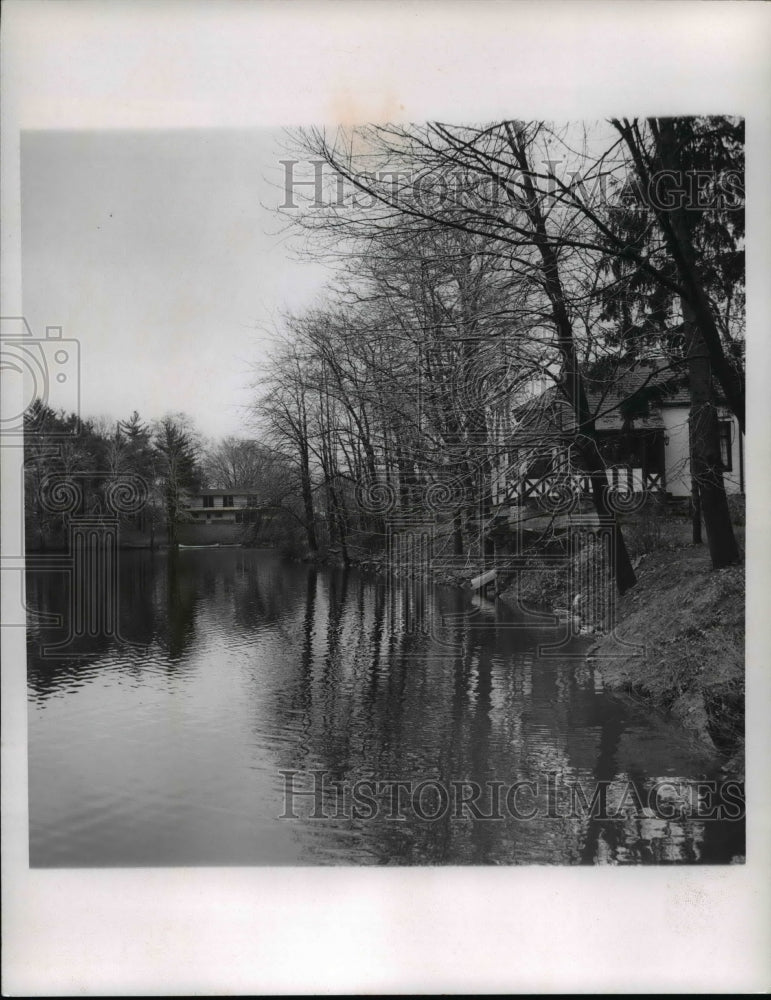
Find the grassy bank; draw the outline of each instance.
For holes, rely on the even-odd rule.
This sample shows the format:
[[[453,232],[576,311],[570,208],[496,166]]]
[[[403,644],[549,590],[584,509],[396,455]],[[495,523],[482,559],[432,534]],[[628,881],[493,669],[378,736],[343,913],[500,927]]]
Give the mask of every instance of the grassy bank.
[[[739,565],[712,572],[706,545],[692,545],[689,524],[685,519],[665,515],[630,522],[624,528],[638,578],[637,587],[612,602],[616,628],[596,642],[588,654],[595,657],[608,689],[626,693],[658,710],[667,712],[695,737],[728,758],[727,768],[734,774],[743,774],[744,718],[744,565]],[[564,571],[546,570],[526,576],[519,593],[524,605],[568,606],[572,596],[567,591]],[[586,562],[596,558],[590,545],[578,557]],[[736,530],[741,544],[744,529],[737,523]],[[500,596],[513,598],[512,590]]]
[[[730,758],[730,769],[737,774],[743,772],[744,720],[744,606],[745,588],[743,564],[711,572],[704,546],[685,545],[673,549],[649,553],[638,566],[638,586],[617,602],[617,623],[614,633],[603,638],[592,649],[608,687],[634,694],[657,708],[666,710],[694,735]],[[631,655],[627,642],[642,647],[643,655]]]
[[[572,576],[582,596],[574,606],[565,565],[523,573],[517,584],[502,579],[498,597],[535,608],[574,608],[587,632],[597,632],[597,640],[589,655],[594,656],[608,688],[631,696],[672,717],[703,744],[727,757],[726,767],[735,775],[743,774],[744,716],[744,565],[712,572],[706,544],[692,545],[690,519],[665,508],[652,507],[622,520],[624,535],[639,580],[635,587],[619,599],[602,569],[604,562],[603,547],[593,535],[585,534]],[[466,587],[484,565],[472,555],[460,560],[448,556],[449,537],[444,548],[440,544],[425,572],[432,582]],[[365,569],[381,573],[390,570],[384,553],[350,547],[354,562]],[[531,553],[563,551],[568,542],[565,535],[553,538],[548,551],[534,543]],[[738,541],[743,544],[743,510],[737,501],[732,509]],[[604,578],[607,585],[589,591],[579,582]],[[615,619],[615,629],[603,636],[610,615]],[[499,560],[505,565],[506,555],[500,553]]]

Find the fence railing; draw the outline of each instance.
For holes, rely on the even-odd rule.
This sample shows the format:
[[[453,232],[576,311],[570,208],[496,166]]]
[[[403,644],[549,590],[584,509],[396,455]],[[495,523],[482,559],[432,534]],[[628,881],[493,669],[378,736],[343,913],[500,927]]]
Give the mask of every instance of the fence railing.
[[[518,503],[524,503],[529,500],[537,502],[554,494],[555,489],[579,497],[589,496],[591,492],[591,480],[588,474],[582,473],[559,472],[544,476],[525,476],[517,480],[510,480],[506,485],[506,493],[509,500]],[[659,491],[663,489],[662,474],[650,472],[645,473],[642,468],[629,466],[614,466],[606,470],[608,484],[615,492],[632,495]]]

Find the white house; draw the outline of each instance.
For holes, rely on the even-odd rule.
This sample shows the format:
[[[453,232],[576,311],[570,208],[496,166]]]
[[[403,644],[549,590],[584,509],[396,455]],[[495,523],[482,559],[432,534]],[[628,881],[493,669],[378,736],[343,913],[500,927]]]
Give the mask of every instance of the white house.
[[[664,432],[666,492],[674,498],[691,496],[691,481],[689,455],[689,398],[686,390],[680,390],[676,393],[662,400],[660,416]],[[727,494],[743,494],[745,490],[744,445],[737,418],[724,406],[719,406],[718,411],[724,483]]]
[[[588,404],[594,418],[599,447],[607,466],[609,482],[634,492],[658,491],[675,500],[691,496],[689,445],[689,395],[687,389],[673,380],[671,370],[650,360],[620,365],[610,376],[586,381]],[[572,466],[570,444],[575,434],[575,418],[567,401],[553,387],[514,410],[504,403],[492,417],[498,446],[493,475],[493,498],[495,504],[520,504],[547,488],[546,478],[553,474],[571,474],[581,492],[589,489],[588,480]],[[736,418],[723,404],[718,406],[722,464],[727,494],[743,493],[745,488],[743,441]]]

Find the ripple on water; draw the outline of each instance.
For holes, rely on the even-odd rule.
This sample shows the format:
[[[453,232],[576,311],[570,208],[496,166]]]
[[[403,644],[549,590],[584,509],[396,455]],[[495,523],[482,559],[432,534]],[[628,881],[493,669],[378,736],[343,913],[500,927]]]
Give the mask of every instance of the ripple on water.
[[[438,602],[439,639],[399,627],[403,608],[398,590],[389,593],[379,579],[282,563],[274,554],[241,550],[184,553],[174,568],[167,557],[133,552],[121,561],[121,631],[133,644],[93,643],[74,660],[42,657],[38,643],[62,639],[48,629],[29,635],[30,852],[32,865],[301,864],[658,864],[727,861],[743,852],[743,827],[647,814],[605,823],[585,816],[481,821],[466,813],[429,822],[415,813],[408,794],[405,817],[388,819],[380,798],[376,815],[310,819],[307,796],[296,820],[281,820],[286,783],[281,771],[294,770],[306,785],[313,770],[350,789],[358,780],[468,782],[542,782],[548,774],[565,783],[583,782],[589,794],[598,781],[632,782],[642,790],[665,776],[686,784],[716,773],[714,764],[670,726],[603,693],[581,660],[540,660],[537,645],[554,639],[548,632],[511,628],[512,611],[468,615],[465,596],[448,590],[427,598]],[[40,611],[60,611],[62,592],[35,581],[30,588]]]

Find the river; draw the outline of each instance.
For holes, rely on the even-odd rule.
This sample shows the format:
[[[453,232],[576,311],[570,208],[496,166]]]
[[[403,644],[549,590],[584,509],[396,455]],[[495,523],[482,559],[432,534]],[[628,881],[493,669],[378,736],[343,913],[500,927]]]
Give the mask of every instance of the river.
[[[600,672],[584,660],[584,638],[559,646],[560,626],[449,588],[422,589],[408,582],[290,563],[266,550],[217,549],[168,552],[124,551],[119,554],[119,635],[74,638],[63,655],[42,649],[67,635],[37,615],[67,615],[66,579],[55,570],[27,574],[28,605],[35,613],[28,629],[30,863],[34,867],[213,865],[617,864],[724,863],[744,854],[744,823],[717,783],[719,762],[671,724],[635,703],[604,692]]]

